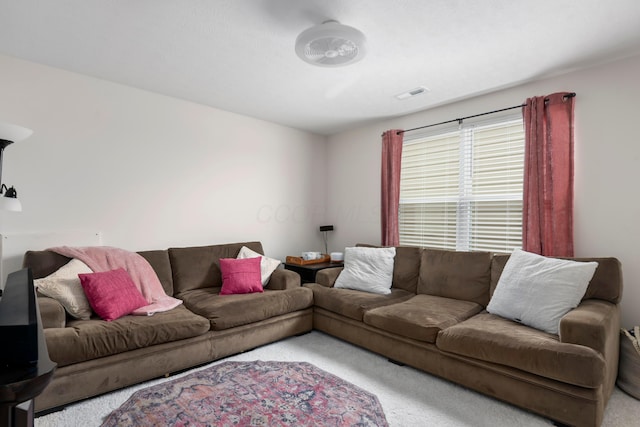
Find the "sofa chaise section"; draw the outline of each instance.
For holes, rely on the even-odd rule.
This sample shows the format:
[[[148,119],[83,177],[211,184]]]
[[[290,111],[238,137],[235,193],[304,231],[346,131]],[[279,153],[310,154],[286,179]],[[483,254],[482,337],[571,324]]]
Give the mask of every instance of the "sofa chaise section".
[[[361,291],[332,288],[342,267],[320,270],[316,277],[318,283],[303,285],[313,290],[316,303],[314,310],[314,328],[386,356],[392,360],[406,364],[532,411],[565,424],[580,426],[597,426],[601,423],[605,407],[614,386],[617,370],[620,319],[618,306],[622,290],[620,262],[614,258],[576,259],[580,261],[597,261],[598,265],[580,305],[565,315],[560,322],[559,334],[550,334],[489,313],[485,310],[495,289],[509,257],[482,252],[463,252],[421,249],[419,258],[407,248],[396,248],[391,295],[366,295]],[[389,297],[399,292],[409,293],[398,300]],[[363,303],[368,300],[376,301],[376,305]]]

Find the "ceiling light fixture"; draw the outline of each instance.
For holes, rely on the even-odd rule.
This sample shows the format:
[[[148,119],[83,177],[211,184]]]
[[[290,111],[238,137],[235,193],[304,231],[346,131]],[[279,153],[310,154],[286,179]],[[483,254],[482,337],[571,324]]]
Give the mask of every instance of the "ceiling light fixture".
[[[22,211],[22,206],[20,202],[17,198],[17,192],[13,186],[9,187],[3,183],[1,183],[2,173],[3,152],[6,147],[14,142],[22,140],[30,136],[34,131],[16,125],[5,123],[0,123],[0,209],[12,211]]]
[[[365,37],[362,32],[352,27],[341,24],[334,20],[329,20],[303,31],[296,39],[295,48],[296,54],[304,61],[317,66],[326,67],[336,67],[348,65],[356,62],[362,59],[365,53]]]

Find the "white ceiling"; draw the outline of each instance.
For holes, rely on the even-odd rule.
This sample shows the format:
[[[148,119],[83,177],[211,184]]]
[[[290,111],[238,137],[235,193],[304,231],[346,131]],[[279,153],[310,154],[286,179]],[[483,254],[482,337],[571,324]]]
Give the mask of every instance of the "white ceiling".
[[[640,53],[640,0],[225,0],[0,0],[0,53],[112,81],[321,134],[336,133],[370,121],[406,114],[509,86]],[[315,67],[300,60],[294,53],[294,41],[301,31],[331,18],[361,30],[367,36],[367,55],[361,62],[340,68]],[[428,92],[402,102],[394,96],[418,86],[428,86]]]

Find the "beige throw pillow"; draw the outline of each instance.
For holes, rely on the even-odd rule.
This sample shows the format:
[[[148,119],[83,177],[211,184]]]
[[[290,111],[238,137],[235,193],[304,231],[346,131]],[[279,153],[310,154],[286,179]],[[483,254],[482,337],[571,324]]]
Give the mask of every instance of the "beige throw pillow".
[[[282,261],[275,259],[264,256],[259,253],[252,250],[245,246],[243,246],[238,254],[237,259],[261,257],[261,280],[263,288],[268,283],[272,273],[273,273]]]
[[[92,311],[84,292],[79,279],[78,274],[84,274],[93,272],[86,264],[77,259],[73,259],[52,274],[43,278],[34,280],[34,284],[39,292],[44,295],[57,300],[71,316],[78,319],[87,320],[91,317]]]

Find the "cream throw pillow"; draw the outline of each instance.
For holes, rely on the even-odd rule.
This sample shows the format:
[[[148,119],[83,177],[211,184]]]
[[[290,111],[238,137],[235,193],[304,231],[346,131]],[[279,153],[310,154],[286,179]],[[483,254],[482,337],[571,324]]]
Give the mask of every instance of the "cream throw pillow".
[[[237,259],[261,257],[261,280],[263,288],[269,282],[271,275],[281,263],[281,261],[276,259],[270,258],[252,250],[245,246],[243,246],[238,254]]]
[[[345,249],[344,260],[344,268],[340,273],[334,285],[335,288],[353,289],[368,292],[380,294],[390,294],[393,278],[395,251],[395,247],[387,248],[350,247]]]
[[[92,311],[84,292],[79,279],[78,274],[89,273],[93,272],[86,264],[79,260],[74,258],[55,272],[43,278],[34,280],[34,284],[39,292],[44,295],[57,300],[71,316],[78,319],[87,320],[91,317]]]
[[[489,313],[495,314],[553,334],[558,334],[560,320],[568,312],[579,304],[597,267],[598,262],[579,262],[546,257],[516,249],[511,255],[507,262],[491,299],[487,307]]]

